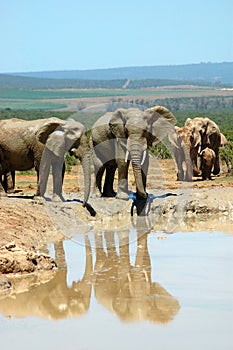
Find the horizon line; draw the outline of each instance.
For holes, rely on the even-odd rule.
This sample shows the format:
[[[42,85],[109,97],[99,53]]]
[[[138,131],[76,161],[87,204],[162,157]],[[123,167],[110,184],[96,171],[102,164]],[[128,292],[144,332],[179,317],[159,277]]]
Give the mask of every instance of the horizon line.
[[[155,65],[143,65],[127,66],[123,66],[104,68],[95,68],[75,69],[77,68],[65,69],[45,70],[34,70],[26,71],[0,72],[0,74],[6,74],[4,75],[11,74],[24,74],[37,73],[58,72],[68,72],[77,71],[82,72],[89,71],[114,70],[121,69],[142,68],[163,67],[168,67],[189,66],[193,65],[210,64],[214,64],[233,63],[233,61],[225,61],[217,62],[205,61],[207,62],[201,61],[203,62],[195,63],[175,64]]]

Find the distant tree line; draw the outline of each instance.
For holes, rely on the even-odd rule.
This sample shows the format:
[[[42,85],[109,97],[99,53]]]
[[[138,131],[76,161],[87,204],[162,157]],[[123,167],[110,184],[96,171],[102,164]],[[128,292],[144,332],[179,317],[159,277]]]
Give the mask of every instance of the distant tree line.
[[[21,76],[16,76],[4,74],[0,74],[0,88],[15,88],[48,89],[67,89],[69,88],[84,89],[136,89],[151,88],[163,86],[178,86],[185,85],[217,87],[232,87],[233,84],[229,83],[222,84],[220,81],[216,81],[212,82],[204,80],[193,80],[171,79],[115,79],[109,80],[77,79],[57,79],[37,78]]]
[[[141,98],[130,99],[128,100],[124,98],[112,98],[111,102],[108,107],[109,111],[113,110],[117,108],[136,107],[143,108],[147,108],[151,107],[155,105],[162,105],[166,107],[172,111],[204,111],[211,110],[228,109],[233,110],[233,96],[203,96],[201,97],[184,97],[156,99],[152,100]]]

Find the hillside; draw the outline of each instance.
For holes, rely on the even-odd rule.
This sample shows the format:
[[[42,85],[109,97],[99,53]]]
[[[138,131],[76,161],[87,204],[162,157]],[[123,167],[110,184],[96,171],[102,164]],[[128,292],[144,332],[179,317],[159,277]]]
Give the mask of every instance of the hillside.
[[[233,84],[233,62],[223,62],[221,63],[202,63],[198,64],[176,65],[153,66],[137,67],[127,67],[103,69],[87,70],[78,70],[56,71],[22,73],[15,73],[15,75],[28,77],[48,79],[73,79],[96,80],[117,80],[128,79],[132,80],[145,79],[167,79],[172,80],[195,81],[218,82],[225,84]]]

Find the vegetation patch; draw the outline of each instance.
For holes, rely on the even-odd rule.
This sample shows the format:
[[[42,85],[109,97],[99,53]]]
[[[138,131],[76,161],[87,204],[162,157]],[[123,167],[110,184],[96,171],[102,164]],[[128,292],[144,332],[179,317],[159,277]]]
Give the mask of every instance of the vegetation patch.
[[[25,110],[31,109],[29,110],[47,110],[65,108],[66,104],[50,102],[41,101],[27,100],[8,100],[10,99],[2,100],[0,98],[0,109],[4,109]]]

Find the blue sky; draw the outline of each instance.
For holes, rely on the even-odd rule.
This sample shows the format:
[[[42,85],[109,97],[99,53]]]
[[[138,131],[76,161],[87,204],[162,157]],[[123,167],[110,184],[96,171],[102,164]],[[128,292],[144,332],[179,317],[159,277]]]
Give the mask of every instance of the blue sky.
[[[115,1],[105,0],[42,0],[38,1],[26,0],[0,0],[0,43],[1,47],[0,64],[0,72],[18,72],[52,70],[88,69],[135,66],[140,66],[213,62],[233,61],[233,0],[227,0],[119,0]]]

